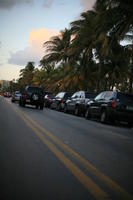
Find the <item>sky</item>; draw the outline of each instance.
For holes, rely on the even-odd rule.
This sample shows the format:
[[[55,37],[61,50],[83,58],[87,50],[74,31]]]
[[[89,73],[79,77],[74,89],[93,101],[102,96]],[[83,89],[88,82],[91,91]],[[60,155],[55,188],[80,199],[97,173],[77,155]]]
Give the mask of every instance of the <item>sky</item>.
[[[19,71],[26,66],[28,61],[35,62],[35,67],[39,66],[39,62],[45,53],[43,46],[44,42],[49,40],[53,36],[58,35],[60,31],[70,27],[70,23],[75,20],[79,19],[81,12],[85,11],[92,8],[94,4],[95,0],[0,0],[0,28],[1,26],[0,35],[0,80],[17,80],[19,77]]]

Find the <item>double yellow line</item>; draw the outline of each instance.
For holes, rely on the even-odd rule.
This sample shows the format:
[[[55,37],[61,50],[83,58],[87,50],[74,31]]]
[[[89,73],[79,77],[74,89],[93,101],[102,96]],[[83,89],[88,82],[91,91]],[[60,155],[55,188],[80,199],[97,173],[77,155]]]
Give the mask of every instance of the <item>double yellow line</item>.
[[[38,137],[51,151],[65,166],[78,180],[80,183],[84,185],[84,186],[95,199],[100,200],[111,199],[111,196],[108,194],[101,188],[90,178],[75,164],[60,151],[57,147],[57,146],[61,149],[63,150],[75,159],[86,169],[93,175],[101,181],[107,186],[114,192],[122,199],[125,200],[133,200],[133,197],[115,182],[101,172],[94,166],[71,148],[67,145],[63,143],[63,142],[50,132],[41,126],[33,120],[27,115],[24,112],[13,107],[14,109],[24,121],[33,131]]]

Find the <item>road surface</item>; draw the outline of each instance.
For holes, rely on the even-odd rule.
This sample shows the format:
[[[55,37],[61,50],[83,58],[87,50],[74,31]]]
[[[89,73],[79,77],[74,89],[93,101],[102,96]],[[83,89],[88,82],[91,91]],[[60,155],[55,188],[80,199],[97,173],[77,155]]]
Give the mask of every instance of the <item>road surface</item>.
[[[0,199],[3,200],[60,200],[91,200],[95,199],[100,200],[109,199],[124,200],[133,199],[133,129],[129,129],[125,127],[105,125],[95,121],[87,120],[83,118],[72,115],[59,112],[45,108],[43,110],[37,110],[33,107],[28,107],[22,108],[16,103],[12,104],[10,100],[0,96],[0,182],[1,186]]]

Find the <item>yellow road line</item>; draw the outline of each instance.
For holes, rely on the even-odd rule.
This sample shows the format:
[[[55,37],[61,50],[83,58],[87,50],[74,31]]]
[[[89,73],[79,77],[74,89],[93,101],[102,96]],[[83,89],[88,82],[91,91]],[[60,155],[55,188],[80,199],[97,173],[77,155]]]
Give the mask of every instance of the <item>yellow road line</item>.
[[[30,122],[26,118],[24,114],[19,112],[20,117],[21,117],[24,121],[34,132],[39,138],[52,152],[65,166],[78,180],[79,182],[83,184],[86,189],[87,187],[87,189],[94,198],[98,200],[103,200],[110,199],[107,193],[104,192],[101,188],[96,185],[94,181],[93,181],[82,171],[71,161],[60,151],[58,150],[56,146],[47,139],[45,138],[44,134],[43,134]]]
[[[24,112],[19,110],[19,112],[25,116],[32,124],[38,128],[46,135],[50,138],[63,149],[79,161],[87,170],[98,178],[106,184],[109,188],[118,193],[121,197],[121,199],[129,200],[133,200],[133,196],[128,193],[125,189],[120,186],[114,181],[110,178],[105,175],[101,172],[93,165],[89,162],[67,145],[65,144],[50,132],[48,131],[38,124],[24,113]]]

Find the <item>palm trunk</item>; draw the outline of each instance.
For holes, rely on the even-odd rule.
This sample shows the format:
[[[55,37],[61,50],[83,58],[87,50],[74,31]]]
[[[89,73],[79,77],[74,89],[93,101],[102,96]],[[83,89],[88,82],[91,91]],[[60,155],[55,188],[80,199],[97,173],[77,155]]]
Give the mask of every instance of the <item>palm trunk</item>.
[[[133,80],[133,63],[132,63],[130,75],[129,86],[129,93],[132,93]]]
[[[133,88],[133,43],[132,46],[132,57],[131,68],[130,71],[131,69],[130,73],[129,84],[129,93],[132,93],[133,91],[132,92]]]

